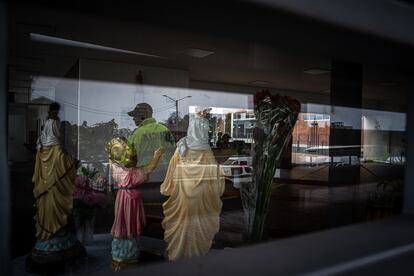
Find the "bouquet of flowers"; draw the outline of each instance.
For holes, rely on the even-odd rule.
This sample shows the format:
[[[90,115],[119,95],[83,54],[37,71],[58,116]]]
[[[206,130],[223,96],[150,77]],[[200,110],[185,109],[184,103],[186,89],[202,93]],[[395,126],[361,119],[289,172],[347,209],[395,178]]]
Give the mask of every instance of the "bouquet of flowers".
[[[246,234],[250,240],[262,240],[266,238],[266,227],[268,218],[273,178],[276,169],[280,164],[285,149],[288,141],[289,141],[300,110],[300,103],[296,100],[286,96],[272,95],[266,90],[257,93],[254,97],[254,110],[257,123],[253,133],[255,144],[254,148],[253,165],[254,169],[252,182],[241,186],[241,196],[246,218]]]
[[[77,176],[75,182],[74,199],[79,201],[91,207],[104,207],[110,202],[109,197],[105,194],[105,190],[108,182],[106,178],[102,176],[98,176],[94,181],[93,177],[97,174],[95,172],[91,173],[90,170],[85,169],[83,166],[81,171],[87,172]]]
[[[87,244],[93,242],[93,233],[95,210],[98,207],[103,207],[109,204],[111,201],[110,197],[104,192],[108,182],[106,178],[102,176],[98,176],[94,179],[97,173],[95,169],[92,170],[87,167],[82,167],[80,171],[80,175],[77,176],[75,180],[74,199],[74,210],[75,224],[78,238],[83,244]]]

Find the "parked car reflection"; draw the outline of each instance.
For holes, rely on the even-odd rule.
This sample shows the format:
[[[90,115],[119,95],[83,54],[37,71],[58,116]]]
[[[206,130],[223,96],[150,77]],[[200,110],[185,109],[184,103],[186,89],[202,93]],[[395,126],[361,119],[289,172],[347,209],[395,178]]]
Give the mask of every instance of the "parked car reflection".
[[[222,166],[224,172],[226,183],[230,183],[233,188],[240,189],[241,183],[248,183],[252,181],[253,170],[252,165],[252,156],[232,156],[225,161]]]

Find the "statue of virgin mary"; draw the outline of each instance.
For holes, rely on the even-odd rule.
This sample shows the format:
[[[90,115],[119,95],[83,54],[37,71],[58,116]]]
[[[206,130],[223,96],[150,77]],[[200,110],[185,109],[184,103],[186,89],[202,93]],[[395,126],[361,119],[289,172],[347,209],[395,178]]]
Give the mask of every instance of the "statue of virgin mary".
[[[211,246],[215,235],[219,231],[220,221],[220,214],[222,206],[221,196],[225,187],[224,177],[210,147],[208,134],[209,126],[208,116],[210,109],[204,109],[190,116],[189,126],[187,132],[187,136],[178,141],[176,150],[170,161],[165,179],[160,188],[161,194],[169,196],[168,200],[163,203],[164,218],[162,224],[165,231],[164,238],[168,245],[167,251],[170,260],[194,257],[207,254]]]

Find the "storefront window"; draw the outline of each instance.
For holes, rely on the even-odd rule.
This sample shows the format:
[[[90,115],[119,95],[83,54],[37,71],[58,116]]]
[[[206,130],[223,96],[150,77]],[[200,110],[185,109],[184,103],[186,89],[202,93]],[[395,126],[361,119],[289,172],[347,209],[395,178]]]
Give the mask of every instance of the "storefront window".
[[[13,257],[17,259],[29,255],[29,269],[47,269],[38,265],[52,247],[83,258],[85,252],[101,264],[116,270],[141,262],[190,258],[231,247],[236,247],[392,216],[401,212],[402,188],[406,150],[406,112],[404,102],[407,90],[406,74],[393,71],[399,82],[391,85],[387,74],[363,62],[340,61],[328,54],[296,51],[252,41],[221,39],[208,35],[174,31],[152,26],[143,26],[136,30],[133,22],[121,22],[80,16],[72,27],[56,16],[56,24],[68,32],[58,31],[54,34],[41,24],[49,11],[40,9],[27,19],[18,12],[29,7],[13,6],[11,42],[13,51],[9,68],[8,107],[9,164],[13,197],[12,222]],[[119,43],[98,30],[100,23],[119,32]],[[34,22],[28,27],[22,28],[22,19]],[[394,93],[400,97],[386,98],[384,91]],[[84,30],[82,22],[96,22]],[[141,44],[135,32],[146,38]],[[311,62],[319,70],[308,69]],[[27,51],[28,59],[20,58]]]

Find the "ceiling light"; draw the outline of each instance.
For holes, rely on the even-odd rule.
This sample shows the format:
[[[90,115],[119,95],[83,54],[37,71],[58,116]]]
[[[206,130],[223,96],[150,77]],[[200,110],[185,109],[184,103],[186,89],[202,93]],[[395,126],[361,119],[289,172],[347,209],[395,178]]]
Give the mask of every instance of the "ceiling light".
[[[256,81],[252,81],[248,82],[249,84],[258,85],[270,85],[271,83],[272,82],[261,80],[254,80]]]
[[[312,75],[321,75],[330,73],[330,70],[329,69],[317,68],[309,68],[311,69],[307,69],[303,71],[304,73]]]
[[[89,43],[66,39],[50,36],[33,33],[31,32],[30,37],[32,41],[39,42],[55,44],[59,45],[75,47],[92,49],[108,51],[137,55],[149,57],[160,58],[166,58],[161,56],[140,52],[132,51],[116,48]]]
[[[388,81],[384,81],[386,82],[381,82],[380,85],[383,86],[388,87],[397,86],[397,83],[396,82]]]
[[[214,51],[210,51],[201,49],[193,48],[189,48],[186,50],[186,54],[189,56],[196,58],[204,58],[210,55],[214,54]]]

